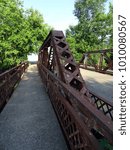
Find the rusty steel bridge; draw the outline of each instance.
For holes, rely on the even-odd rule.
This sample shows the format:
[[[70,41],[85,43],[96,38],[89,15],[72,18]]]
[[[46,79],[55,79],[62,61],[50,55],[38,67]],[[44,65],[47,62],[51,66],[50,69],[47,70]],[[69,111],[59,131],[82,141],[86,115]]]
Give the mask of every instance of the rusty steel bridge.
[[[90,55],[98,53],[101,56],[98,65],[92,63],[87,64],[87,68],[83,63],[85,57],[85,53],[79,64],[76,63],[72,55],[63,33],[62,31],[51,31],[42,45],[39,52],[37,65],[30,65],[25,62],[16,67],[9,70],[4,73],[0,74],[0,108],[1,112],[0,117],[0,149],[3,150],[55,150],[65,150],[69,149],[74,150],[104,150],[113,145],[113,113],[112,94],[107,91],[109,97],[104,97],[99,90],[104,83],[106,74],[102,74],[104,81],[102,80],[101,84],[96,87],[96,82],[89,82],[92,78],[92,73],[84,69],[94,70],[97,72],[103,73],[112,72],[113,67],[112,58],[112,50],[102,50],[89,52],[88,59],[91,59]],[[112,88],[112,76],[108,75],[108,79],[111,83]],[[107,143],[103,148],[102,146],[101,141]],[[107,65],[103,66],[103,59],[105,59]],[[98,73],[97,78],[102,75]],[[90,73],[90,77],[86,75]]]

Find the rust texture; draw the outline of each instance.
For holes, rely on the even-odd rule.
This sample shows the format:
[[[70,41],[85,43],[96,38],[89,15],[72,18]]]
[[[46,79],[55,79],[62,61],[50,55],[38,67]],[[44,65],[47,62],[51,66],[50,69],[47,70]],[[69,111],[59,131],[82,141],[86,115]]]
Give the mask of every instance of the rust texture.
[[[1,74],[0,75],[0,112],[3,109],[4,105],[8,102],[9,98],[11,95],[13,91],[15,86],[19,81],[20,80],[23,73],[28,66],[28,63],[23,63],[19,65]]]
[[[90,92],[89,92],[81,75],[79,70],[79,66],[75,62],[68,45],[66,41],[62,31],[51,31],[44,42],[39,51],[38,66],[39,71],[46,90],[48,93],[56,113],[70,147],[73,150],[96,150],[100,149],[99,138],[107,139],[108,143],[112,144],[113,131],[112,124],[112,112],[113,108],[112,104]]]
[[[94,71],[106,74],[113,74],[113,49],[103,49],[105,50],[101,50],[89,51],[83,54],[83,55],[80,61],[79,62],[79,66],[82,68],[90,70],[94,70]],[[96,57],[96,60],[93,59]]]

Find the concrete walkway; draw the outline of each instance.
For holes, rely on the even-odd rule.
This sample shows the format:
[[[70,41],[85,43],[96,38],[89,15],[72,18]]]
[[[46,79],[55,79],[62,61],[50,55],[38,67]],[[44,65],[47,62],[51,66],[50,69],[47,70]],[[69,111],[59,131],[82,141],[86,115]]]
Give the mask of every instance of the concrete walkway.
[[[80,71],[84,80],[85,80],[87,88],[91,91],[93,91],[93,92],[98,94],[100,96],[112,102],[113,100],[113,76],[109,75],[96,72],[88,70],[82,69],[80,69]]]
[[[11,98],[0,115],[0,150],[67,150],[67,147],[63,136],[58,122],[53,109],[50,101],[43,87],[40,77],[39,77],[36,65],[30,65],[22,80],[14,92]]]

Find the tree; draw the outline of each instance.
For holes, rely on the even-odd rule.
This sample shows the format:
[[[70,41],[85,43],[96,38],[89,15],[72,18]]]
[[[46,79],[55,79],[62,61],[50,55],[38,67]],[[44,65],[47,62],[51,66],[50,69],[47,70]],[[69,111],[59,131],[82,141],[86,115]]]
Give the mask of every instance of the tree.
[[[0,0],[0,70],[4,70],[14,66],[21,62],[22,61],[27,60],[27,55],[30,53],[37,52],[39,48],[39,47],[47,35],[50,29],[50,27],[46,24],[44,22],[42,15],[36,10],[31,9],[27,10],[23,10],[22,2],[19,0]]]
[[[70,46],[73,50],[77,60],[80,60],[79,55],[89,50],[99,49],[110,48],[112,47],[112,4],[110,4],[109,11],[110,12],[106,13],[105,6],[107,0],[97,0],[99,1],[93,0],[77,0],[75,3],[75,7],[74,14],[78,19],[78,24],[75,26],[70,26],[70,27],[66,32],[67,39],[70,45]],[[74,43],[71,42],[74,41]]]
[[[50,30],[50,27],[46,24],[44,22],[43,17],[37,10],[33,10],[32,8],[28,10],[27,9],[26,14],[28,25],[28,30],[29,32],[25,35],[29,37],[28,40],[28,53],[34,52],[37,53],[39,49],[39,48],[43,42],[47,35]]]

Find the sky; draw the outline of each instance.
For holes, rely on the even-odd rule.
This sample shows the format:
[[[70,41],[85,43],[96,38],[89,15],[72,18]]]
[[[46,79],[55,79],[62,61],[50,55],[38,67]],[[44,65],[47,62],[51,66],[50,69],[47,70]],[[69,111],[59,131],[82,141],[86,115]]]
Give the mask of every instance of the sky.
[[[31,7],[38,10],[43,16],[45,23],[46,23],[52,27],[56,30],[61,30],[65,31],[69,26],[70,25],[76,25],[78,21],[76,17],[73,15],[74,5],[74,1],[76,0],[23,0],[24,2],[24,6],[25,8],[29,8]]]

